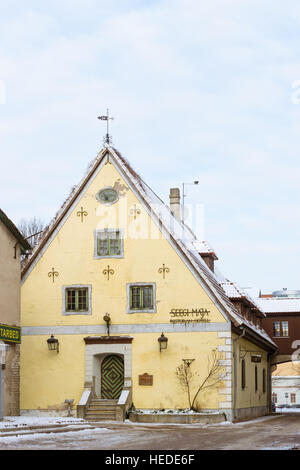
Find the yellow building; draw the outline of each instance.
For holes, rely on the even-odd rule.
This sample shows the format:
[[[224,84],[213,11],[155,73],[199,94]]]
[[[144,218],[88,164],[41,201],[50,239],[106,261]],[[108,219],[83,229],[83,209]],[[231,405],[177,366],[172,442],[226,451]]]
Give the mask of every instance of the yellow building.
[[[270,356],[277,348],[260,327],[256,313],[249,317],[230,300],[214,271],[215,254],[198,241],[190,229],[180,221],[178,190],[171,191],[171,210],[153,192],[115,148],[106,145],[100,152],[79,184],[73,191],[45,232],[39,245],[33,252],[22,274],[21,311],[22,333],[21,356],[21,413],[65,414],[67,400],[73,400],[73,410],[80,416],[94,419],[105,416],[122,420],[132,404],[137,410],[184,409],[192,405],[196,410],[222,412],[230,419],[261,415],[268,412],[270,399]],[[184,373],[190,389],[190,402],[187,387],[183,378]],[[197,394],[198,387],[204,383],[203,389]]]

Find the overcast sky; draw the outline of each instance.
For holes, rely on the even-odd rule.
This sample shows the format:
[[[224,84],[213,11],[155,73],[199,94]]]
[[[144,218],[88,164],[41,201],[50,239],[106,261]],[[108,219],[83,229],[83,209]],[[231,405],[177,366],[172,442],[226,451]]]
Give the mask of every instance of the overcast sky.
[[[227,277],[243,286],[253,286],[268,290],[283,288],[300,288],[298,269],[300,262],[299,228],[300,180],[299,142],[300,134],[300,2],[296,0],[133,0],[12,0],[0,3],[0,153],[1,157],[0,206],[17,225],[22,218],[35,216],[49,222],[102,146],[106,126],[96,118],[109,107],[114,120],[110,128],[114,144],[157,194],[167,201],[170,187],[181,187],[182,183],[199,180],[199,186],[187,186],[186,204],[203,205],[205,217],[205,238],[214,248],[219,258],[218,267]]]

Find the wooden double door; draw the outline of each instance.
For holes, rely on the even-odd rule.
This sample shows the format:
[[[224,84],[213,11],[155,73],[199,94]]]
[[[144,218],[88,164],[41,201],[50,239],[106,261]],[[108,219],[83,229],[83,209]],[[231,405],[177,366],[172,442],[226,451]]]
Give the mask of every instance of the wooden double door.
[[[104,358],[101,365],[101,399],[118,399],[121,393],[124,386],[124,361],[123,357],[115,355],[109,355]]]

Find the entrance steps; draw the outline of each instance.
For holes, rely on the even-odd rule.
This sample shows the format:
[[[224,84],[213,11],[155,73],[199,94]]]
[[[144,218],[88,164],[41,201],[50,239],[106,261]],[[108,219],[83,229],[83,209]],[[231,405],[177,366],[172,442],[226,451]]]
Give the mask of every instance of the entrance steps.
[[[97,421],[116,421],[116,408],[118,400],[108,399],[102,399],[96,398],[98,399],[92,399],[85,414],[84,418],[85,420],[94,422]]]

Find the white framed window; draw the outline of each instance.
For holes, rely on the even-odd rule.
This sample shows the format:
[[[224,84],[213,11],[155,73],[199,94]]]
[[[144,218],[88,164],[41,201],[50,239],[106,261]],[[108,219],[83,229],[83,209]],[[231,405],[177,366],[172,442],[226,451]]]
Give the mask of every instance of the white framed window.
[[[94,230],[94,259],[113,258],[123,258],[124,254],[124,243],[123,230],[119,229],[103,229],[99,230]]]
[[[72,285],[68,286],[62,286],[62,306],[63,304],[62,313],[64,315],[91,315],[91,285]]]
[[[156,313],[156,283],[145,283],[139,282],[137,283],[133,283],[127,284],[127,313]]]

